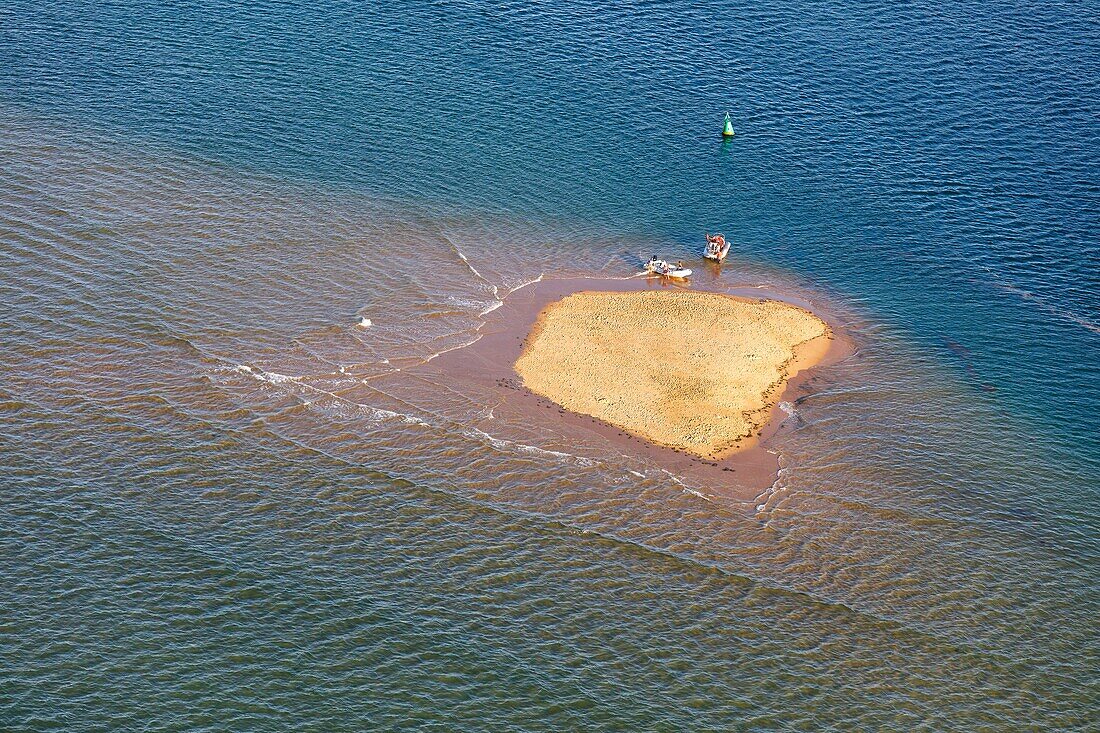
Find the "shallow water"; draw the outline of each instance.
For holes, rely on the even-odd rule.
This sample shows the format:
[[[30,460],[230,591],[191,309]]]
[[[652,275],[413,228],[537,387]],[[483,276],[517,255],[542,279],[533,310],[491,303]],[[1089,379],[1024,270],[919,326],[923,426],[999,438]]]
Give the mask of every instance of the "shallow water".
[[[446,5],[316,10],[288,3],[262,13],[211,1],[170,10],[139,3],[92,7],[22,2],[0,10],[0,450],[5,477],[0,529],[0,727],[16,729],[392,729],[1095,730],[1098,689],[1097,397],[1100,284],[1096,25],[1081,6],[762,6],[657,4],[617,8]],[[784,468],[745,506],[598,440],[495,414],[501,390],[440,379],[428,360],[475,341],[509,295],[538,279],[628,276],[652,252],[690,258],[703,229],[724,231],[736,244],[721,271],[699,262],[694,287],[778,289],[836,315],[858,349],[787,398],[787,417],[769,443]],[[739,132],[729,144],[713,139],[726,108]]]

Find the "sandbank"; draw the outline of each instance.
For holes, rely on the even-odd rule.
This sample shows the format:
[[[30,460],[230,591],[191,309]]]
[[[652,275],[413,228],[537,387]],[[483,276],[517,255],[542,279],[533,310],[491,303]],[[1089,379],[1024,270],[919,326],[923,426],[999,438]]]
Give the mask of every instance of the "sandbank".
[[[711,501],[732,501],[725,508],[756,506],[759,497],[775,484],[781,457],[774,447],[777,436],[802,424],[786,416],[829,379],[824,369],[853,355],[854,345],[825,293],[809,292],[797,284],[765,285],[760,284],[732,285],[721,280],[715,267],[713,271],[703,269],[691,285],[673,283],[657,278],[623,279],[583,277],[539,280],[510,292],[502,305],[487,315],[476,339],[467,346],[447,352],[418,367],[406,367],[423,377],[426,387],[464,396],[468,409],[456,411],[452,416],[497,438],[597,461],[616,455],[641,470],[659,469]],[[540,315],[546,308],[574,294],[593,291],[630,294],[656,292],[726,293],[743,302],[780,301],[811,311],[829,324],[830,336],[795,347],[796,358],[786,365],[787,378],[767,399],[777,406],[755,417],[766,422],[756,435],[741,440],[726,458],[712,459],[659,443],[591,415],[573,411],[525,386],[514,366],[540,334]],[[647,340],[643,355],[656,347]]]
[[[683,290],[617,292],[580,291],[545,307],[539,315],[514,368],[526,388],[573,412],[588,415],[652,443],[710,460],[721,460],[754,444],[791,376],[822,361],[833,335],[827,322],[805,309],[779,300],[755,300],[718,293]]]

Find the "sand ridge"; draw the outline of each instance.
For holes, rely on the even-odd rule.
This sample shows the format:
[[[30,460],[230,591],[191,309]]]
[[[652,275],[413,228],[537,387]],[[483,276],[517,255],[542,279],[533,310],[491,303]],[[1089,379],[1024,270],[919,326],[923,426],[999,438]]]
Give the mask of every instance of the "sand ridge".
[[[514,367],[528,388],[574,412],[592,416],[652,442],[709,459],[721,459],[748,446],[766,422],[789,377],[823,358],[832,332],[822,319],[802,308],[776,300],[755,300],[701,291],[671,290],[663,291],[607,292],[581,291],[543,308]]]

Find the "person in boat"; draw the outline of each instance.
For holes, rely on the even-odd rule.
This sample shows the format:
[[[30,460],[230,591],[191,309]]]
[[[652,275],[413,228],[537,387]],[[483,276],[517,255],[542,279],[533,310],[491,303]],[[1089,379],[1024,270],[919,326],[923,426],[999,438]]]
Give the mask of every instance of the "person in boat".
[[[726,243],[723,235],[720,234],[712,235],[706,233],[707,245],[707,254],[710,255],[716,256],[720,254]]]

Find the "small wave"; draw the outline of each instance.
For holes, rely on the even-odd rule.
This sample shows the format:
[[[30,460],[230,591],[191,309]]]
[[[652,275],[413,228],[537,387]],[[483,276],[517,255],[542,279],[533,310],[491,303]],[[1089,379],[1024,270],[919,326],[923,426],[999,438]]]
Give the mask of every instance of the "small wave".
[[[543,280],[543,274],[541,273],[535,278],[524,282],[511,288],[506,292],[506,296],[511,294],[519,290],[540,282]]]
[[[595,461],[568,453],[541,448],[494,436],[478,429],[473,428],[466,431],[468,435],[484,441],[501,450],[512,449],[526,454],[550,456],[582,466],[588,467],[597,465]]]
[[[453,347],[434,352],[423,359],[422,364],[426,364],[443,355],[452,351],[465,348],[472,345],[481,339],[482,336],[479,332],[472,340]]]
[[[491,305],[486,308],[479,313],[479,317],[482,317],[494,311],[499,308],[503,305],[503,301],[497,300]]]
[[[448,304],[462,309],[471,310],[479,308],[484,308],[486,303],[485,299],[479,299],[467,297],[449,296],[446,300]],[[491,302],[497,302],[495,300]]]
[[[713,504],[713,497],[705,494],[695,487],[690,486],[666,469],[660,469],[675,485],[679,486],[684,493],[690,494]]]
[[[495,299],[500,300],[500,294],[497,285],[492,282],[485,277],[477,270],[458,246],[449,237],[445,237],[457,255],[472,273],[479,279],[489,286]]]
[[[712,498],[693,488],[684,485],[682,488],[683,492],[689,494],[693,495],[708,502],[712,502]]]
[[[773,499],[779,498],[786,487],[783,481],[786,468],[781,467],[777,473],[776,478],[772,484],[754,498],[751,503],[754,507],[755,513],[759,514],[767,510]],[[772,510],[776,507],[772,505]]]
[[[523,282],[506,290],[503,296],[499,296],[499,292],[494,285],[494,294],[498,299],[495,303],[481,312],[478,316],[484,316],[499,308],[504,304],[504,299],[519,290],[540,282],[543,280],[543,275],[541,272],[537,277]]]
[[[398,420],[404,423],[430,427],[431,424],[415,416],[397,412],[352,401],[333,393],[303,382],[301,377],[296,377],[275,372],[269,372],[246,365],[235,365],[235,371],[250,376],[259,381],[275,385],[293,384],[309,394],[320,395],[338,405],[352,409],[358,414],[380,421],[391,420]],[[326,406],[318,404],[319,400],[310,399],[303,395],[298,395],[305,407],[317,406],[319,410]]]
[[[238,364],[233,368],[240,373],[248,375],[258,380],[274,384],[284,384],[288,382],[297,382],[298,378],[274,372],[267,372],[261,369],[251,367],[251,366]]]

